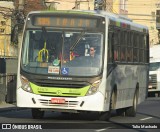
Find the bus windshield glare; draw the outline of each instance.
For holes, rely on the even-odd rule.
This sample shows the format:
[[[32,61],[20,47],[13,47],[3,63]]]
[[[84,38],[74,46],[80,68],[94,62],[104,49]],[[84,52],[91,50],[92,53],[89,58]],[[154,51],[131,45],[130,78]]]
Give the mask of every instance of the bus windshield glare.
[[[23,70],[30,73],[37,74],[49,75],[80,76],[95,76],[99,74],[100,74],[102,66],[103,33],[96,33],[75,31],[61,31],[45,30],[41,29],[39,30],[27,30],[25,34],[25,38],[23,42],[22,59],[21,64],[22,70]]]
[[[149,64],[149,67],[150,71],[154,71],[159,69],[160,67],[160,62],[154,62],[153,64],[153,62]]]

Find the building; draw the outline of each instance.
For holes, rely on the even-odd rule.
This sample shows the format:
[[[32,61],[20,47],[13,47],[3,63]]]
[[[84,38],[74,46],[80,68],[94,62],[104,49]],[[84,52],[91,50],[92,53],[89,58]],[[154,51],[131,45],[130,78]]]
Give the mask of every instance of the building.
[[[45,1],[49,3],[46,4],[50,5],[50,7],[55,9],[58,10],[67,10],[78,9],[89,10],[93,10],[94,6],[94,0],[66,0],[68,1],[60,0],[47,0]]]
[[[9,1],[0,1],[0,58],[9,57],[17,56],[17,50],[16,46],[11,44],[11,25],[12,27],[11,21],[12,11],[14,10],[14,6],[13,2],[8,0]]]
[[[127,4],[128,16],[130,18],[135,22],[145,25],[149,28],[150,40],[150,45],[153,45],[159,43],[158,34],[158,30],[156,28],[156,20],[157,0],[145,0],[147,1],[141,0],[127,0]]]
[[[25,15],[30,11],[33,10],[39,10],[44,9],[44,8],[47,4],[48,8],[48,9],[61,10],[70,10],[75,9],[90,10],[94,10],[95,2],[95,1],[102,2],[102,1],[105,2],[105,5],[104,4],[104,3],[100,6],[104,6],[106,11],[112,12],[116,14],[120,14],[132,19],[135,22],[140,24],[145,25],[149,28],[150,36],[150,45],[153,45],[159,43],[158,32],[158,31],[156,28],[156,12],[157,8],[160,8],[160,6],[159,7],[156,5],[160,5],[159,3],[157,3],[157,0],[145,0],[147,1],[141,0],[66,0],[68,1],[60,0],[14,0],[19,2],[23,6]]]
[[[158,32],[158,31],[156,28],[156,11],[159,7],[160,9],[159,3],[157,3],[157,0],[145,0],[147,1],[141,0],[105,0],[106,4],[106,11],[113,12],[113,13],[123,15],[127,17],[132,19],[135,22],[140,24],[145,25],[149,28],[150,40],[150,45],[153,45],[159,43]],[[74,9],[79,9],[86,10],[84,9],[94,10],[94,4],[95,0],[66,0],[68,1],[56,0],[49,0],[47,1],[53,2],[51,6],[55,6],[57,10]],[[98,0],[96,1],[100,1],[102,0]]]
[[[22,35],[23,29],[25,18],[30,11],[42,10],[46,9],[46,5],[44,4],[44,0],[14,0],[14,4],[15,10],[17,15],[16,20],[14,23],[14,26],[16,26],[17,24],[18,28],[18,34],[16,35],[18,40],[17,39],[18,43],[18,47],[17,48],[19,53],[20,46],[22,39]]]
[[[128,13],[127,6],[127,1],[129,0],[107,0],[105,1],[109,1],[108,2],[113,4],[113,7],[112,12],[118,14],[125,15],[126,17]]]
[[[158,32],[158,30],[156,28],[156,16],[157,4],[158,6],[157,0],[145,0],[147,1],[141,0],[112,0],[113,1],[109,3],[113,3],[113,7],[112,12],[118,14],[123,15],[131,19],[135,22],[140,24],[145,25],[149,28],[150,40],[150,45],[153,45],[159,43]],[[106,0],[106,1],[110,1],[111,0]]]

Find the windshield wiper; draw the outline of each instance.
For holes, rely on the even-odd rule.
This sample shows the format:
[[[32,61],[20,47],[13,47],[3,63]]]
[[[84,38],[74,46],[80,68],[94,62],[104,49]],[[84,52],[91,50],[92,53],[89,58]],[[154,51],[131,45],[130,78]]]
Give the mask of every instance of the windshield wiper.
[[[74,51],[73,50],[76,46],[78,43],[82,38],[85,34],[84,30],[82,33],[81,31],[81,33],[73,44],[70,49],[70,51]]]

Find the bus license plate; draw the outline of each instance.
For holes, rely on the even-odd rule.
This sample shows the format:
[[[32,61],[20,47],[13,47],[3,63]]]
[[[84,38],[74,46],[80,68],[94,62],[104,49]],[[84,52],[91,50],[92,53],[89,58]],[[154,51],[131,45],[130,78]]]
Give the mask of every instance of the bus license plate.
[[[56,104],[64,104],[65,103],[65,99],[57,98],[51,98],[51,103]]]

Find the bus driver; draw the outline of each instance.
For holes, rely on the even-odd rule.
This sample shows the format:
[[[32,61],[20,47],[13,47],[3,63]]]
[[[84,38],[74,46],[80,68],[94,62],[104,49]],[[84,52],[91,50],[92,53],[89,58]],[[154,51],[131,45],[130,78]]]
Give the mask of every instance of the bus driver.
[[[97,67],[99,65],[100,61],[100,56],[96,54],[96,48],[92,46],[90,48],[90,60],[91,64],[94,68],[95,65]]]
[[[95,57],[95,51],[96,53],[95,47],[90,47],[90,55],[91,57]]]

